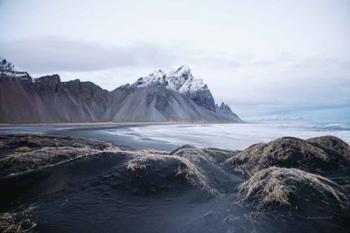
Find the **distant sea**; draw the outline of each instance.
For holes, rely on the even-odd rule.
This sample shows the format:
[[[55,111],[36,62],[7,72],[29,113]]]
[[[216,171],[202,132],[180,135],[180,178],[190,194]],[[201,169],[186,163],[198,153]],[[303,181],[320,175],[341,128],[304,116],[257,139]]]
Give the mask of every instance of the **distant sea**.
[[[241,150],[255,143],[266,142],[285,136],[302,138],[303,139],[325,135],[333,135],[338,137],[350,144],[350,123],[341,123],[337,122],[329,123],[300,120],[301,121],[271,121],[255,122],[239,124],[192,124],[170,125],[120,125],[98,126],[76,126],[72,125],[58,126],[12,126],[0,127],[0,134],[26,133],[64,135],[84,137],[107,141],[119,146],[124,146],[138,149],[149,148],[154,149],[171,150],[179,146],[186,144],[190,144],[199,147],[215,147],[225,149]]]
[[[211,124],[179,125],[154,125],[142,127],[115,129],[107,129],[106,133],[133,137],[136,140],[153,140],[162,141],[179,146],[186,144],[190,144],[199,147],[214,147],[228,149],[241,150],[255,143],[266,142],[285,136],[302,138],[303,139],[326,135],[335,135],[350,144],[350,124],[346,123],[315,123],[303,121],[290,121],[288,122],[263,122],[240,124]]]

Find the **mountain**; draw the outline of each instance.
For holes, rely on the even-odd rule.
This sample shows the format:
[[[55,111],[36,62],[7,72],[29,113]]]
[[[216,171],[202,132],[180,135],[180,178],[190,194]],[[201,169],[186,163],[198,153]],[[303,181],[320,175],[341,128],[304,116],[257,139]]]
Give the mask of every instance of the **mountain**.
[[[241,122],[238,116],[232,112],[228,106],[225,112],[216,107],[214,99],[207,85],[200,79],[194,78],[189,67],[183,66],[176,70],[167,73],[160,70],[138,79],[135,83],[123,85],[110,92],[105,90],[91,82],[82,82],[78,79],[66,82],[62,82],[57,74],[45,76],[33,79],[28,73],[21,71],[5,59],[2,59],[0,69],[0,123],[13,123],[90,122],[106,122],[110,121],[117,122],[158,122],[171,121],[194,122]]]
[[[92,121],[94,122],[99,121],[108,121],[109,119],[106,114],[110,105],[111,100],[110,97],[110,93],[91,82],[82,82],[78,79],[66,82],[61,82],[59,75],[52,75],[50,76],[45,76],[34,80],[33,86],[35,91],[40,97],[41,101],[47,112],[44,117],[44,121],[67,122],[73,121],[74,122],[83,121],[87,122]],[[50,117],[45,118],[46,115]]]
[[[172,90],[188,97],[200,106],[212,111],[215,111],[215,104],[214,99],[207,85],[203,83],[203,80],[194,78],[189,67],[184,65],[174,71],[171,71],[167,73],[161,70],[157,70],[145,77],[140,78],[132,85],[135,87],[141,87],[157,85],[163,84],[167,89]]]
[[[241,120],[235,115],[227,115],[216,112],[214,99],[207,85],[200,79],[195,79],[192,74],[189,66],[182,66],[175,71],[165,72],[161,70],[157,70],[147,76],[139,78],[136,82],[119,87],[112,92],[112,100],[122,100],[122,102],[115,103],[114,108],[118,111],[113,113],[113,121],[119,121],[131,120],[134,121],[211,121],[215,122],[232,121],[237,122]],[[134,106],[132,109],[128,106]]]
[[[215,104],[215,109],[217,113],[225,117],[231,118],[234,119],[240,119],[237,114],[234,113],[228,105],[223,102],[222,102],[220,106],[217,104]]]
[[[110,96],[109,92],[90,82],[81,82],[77,80],[66,82],[61,82],[59,75],[51,75],[38,78],[33,80],[30,76],[26,79],[21,79],[5,76],[0,76],[0,122],[7,123],[29,123],[52,122],[86,122],[107,121],[108,119],[105,115],[110,102]]]

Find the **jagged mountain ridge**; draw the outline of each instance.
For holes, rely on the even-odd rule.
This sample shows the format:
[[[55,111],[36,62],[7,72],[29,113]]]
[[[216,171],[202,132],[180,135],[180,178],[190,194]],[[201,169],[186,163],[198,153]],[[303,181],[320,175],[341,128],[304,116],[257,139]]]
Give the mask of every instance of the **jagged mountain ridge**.
[[[220,114],[221,115],[228,117],[234,118],[238,118],[239,119],[238,115],[234,113],[228,105],[223,102],[220,105],[216,104],[215,105],[216,112]]]
[[[240,122],[239,117],[222,114],[220,109],[216,109],[214,99],[208,87],[202,80],[194,79],[188,67],[183,66],[173,72],[165,73],[161,76],[161,72],[138,79],[135,83],[122,86],[110,92],[91,82],[82,82],[78,79],[62,83],[58,75],[49,75],[33,79],[27,72],[21,72],[21,76],[14,68],[0,73],[0,123],[35,123],[66,122],[124,122],[128,121],[135,122],[155,122],[172,121],[195,122]],[[12,67],[10,63],[6,61],[6,67]]]

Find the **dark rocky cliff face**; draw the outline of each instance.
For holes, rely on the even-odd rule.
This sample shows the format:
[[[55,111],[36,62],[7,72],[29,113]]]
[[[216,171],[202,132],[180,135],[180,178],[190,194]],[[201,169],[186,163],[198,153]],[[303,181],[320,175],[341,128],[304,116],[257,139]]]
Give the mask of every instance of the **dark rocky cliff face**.
[[[51,76],[47,76],[37,79],[34,83],[34,87],[36,91],[41,98],[48,111],[49,116],[48,120],[52,119],[56,121],[75,121],[73,122],[82,121],[105,121],[109,118],[105,117],[110,101],[110,96],[109,92],[90,82],[82,82],[79,80],[75,80],[67,82],[61,82],[58,75]]]
[[[44,108],[41,99],[35,91],[31,78],[29,79],[21,79],[5,76],[0,76],[0,123],[28,123],[41,122],[41,116],[45,115]]]
[[[51,75],[43,76],[39,78],[35,79],[34,86],[38,92],[57,92],[58,86],[59,85],[61,81],[59,75],[55,74],[53,75]]]
[[[174,75],[177,80],[184,80],[184,82],[181,87],[176,88],[184,95],[187,96],[192,100],[198,105],[202,107],[211,111],[216,111],[214,98],[210,90],[207,85],[202,82],[202,80],[201,79],[198,83],[199,80],[194,79],[194,78],[189,67],[185,66],[181,66],[180,68],[176,70],[177,71],[172,74],[169,76]],[[172,81],[172,77],[170,77],[170,81]]]
[[[213,97],[210,91],[207,87],[207,85],[205,85],[206,88],[198,90],[192,93],[184,94],[190,97],[195,103],[207,109],[212,111],[216,111],[214,98]]]
[[[188,69],[181,68],[175,72],[171,78],[175,88],[169,88],[169,82],[165,80],[166,76],[162,75],[161,80],[152,81],[151,85],[145,85],[145,79],[139,79],[135,84],[122,86],[111,92],[103,89],[91,82],[82,82],[78,79],[66,82],[62,82],[57,74],[40,77],[33,80],[27,73],[7,69],[14,66],[5,65],[0,77],[0,123],[41,123],[72,122],[141,121],[177,121],[200,122],[238,122],[239,118],[231,112],[217,112],[218,108],[215,107],[214,99],[208,87],[199,80],[194,79]]]
[[[131,85],[127,85],[117,88],[111,93],[112,97],[112,111],[111,115],[113,121],[176,121],[199,122],[229,122],[234,121],[234,119],[216,113],[200,106],[189,97],[168,88],[163,84],[140,87],[135,87]]]
[[[1,105],[0,110],[0,122],[7,123],[27,123],[50,122],[87,122],[104,121],[108,120],[106,113],[110,104],[110,93],[94,84],[89,82],[81,82],[78,80],[67,82],[61,82],[58,75],[46,76],[36,79],[32,83],[32,79],[20,79],[12,77],[0,77],[0,101]]]

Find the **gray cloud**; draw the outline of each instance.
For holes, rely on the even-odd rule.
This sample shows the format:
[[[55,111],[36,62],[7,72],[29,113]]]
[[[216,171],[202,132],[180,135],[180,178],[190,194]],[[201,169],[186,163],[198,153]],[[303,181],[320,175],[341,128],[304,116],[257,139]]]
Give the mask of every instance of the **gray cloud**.
[[[24,39],[12,41],[0,41],[0,55],[10,60],[15,64],[22,69],[30,72],[37,73],[69,71],[73,72],[82,71],[92,71],[123,67],[154,66],[164,66],[168,65],[174,61],[175,55],[158,45],[156,46],[149,43],[134,43],[128,46],[120,47],[111,46],[109,47],[100,45],[100,44],[91,42],[65,39],[57,37],[42,37],[38,38]]]

